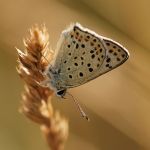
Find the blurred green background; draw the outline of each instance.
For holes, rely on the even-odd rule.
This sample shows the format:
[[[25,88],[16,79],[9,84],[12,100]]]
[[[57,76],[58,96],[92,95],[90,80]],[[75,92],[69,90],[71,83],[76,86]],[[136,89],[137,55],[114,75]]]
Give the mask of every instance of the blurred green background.
[[[150,4],[149,0],[100,0],[14,0],[0,0],[0,150],[49,150],[37,125],[29,121],[22,115],[17,112],[20,105],[21,97],[21,93],[23,90],[23,83],[19,78],[15,70],[17,54],[16,56],[15,46],[23,50],[23,44],[22,40],[31,26],[36,23],[40,24],[45,23],[48,29],[50,36],[50,45],[54,50],[60,34],[71,22],[79,22],[84,26],[100,34],[113,39],[126,47],[130,53],[130,59],[122,66],[82,86],[69,90],[72,95],[81,103],[84,109],[88,114],[92,121],[88,122],[81,118],[72,100],[68,100],[60,101],[54,98],[53,103],[55,108],[61,111],[62,114],[69,118],[70,128],[69,138],[66,144],[65,150],[140,150],[150,150],[150,116],[150,66],[150,10],[149,8]]]

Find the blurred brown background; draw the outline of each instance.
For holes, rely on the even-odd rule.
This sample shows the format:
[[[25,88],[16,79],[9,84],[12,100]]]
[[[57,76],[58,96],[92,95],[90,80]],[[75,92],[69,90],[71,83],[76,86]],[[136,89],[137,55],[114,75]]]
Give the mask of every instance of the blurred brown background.
[[[59,101],[54,99],[53,103],[56,109],[60,110],[62,114],[69,118],[70,126],[70,133],[69,138],[66,144],[65,150],[116,150],[149,150],[150,148],[150,87],[150,38],[150,1],[146,0],[106,0],[45,0],[0,0],[0,150],[44,150],[48,149],[42,137],[38,126],[29,121],[17,111],[20,105],[21,96],[20,95],[23,88],[23,83],[19,78],[15,70],[16,62],[16,55],[15,46],[23,50],[23,45],[22,40],[31,26],[36,23],[40,24],[45,23],[48,29],[50,36],[50,43],[52,48],[55,49],[57,41],[62,30],[72,22],[80,22],[83,26],[91,29],[100,34],[118,41],[128,49],[131,55],[129,60],[122,66],[102,76],[87,84],[70,90],[70,92],[82,105],[84,109],[90,116],[91,122],[88,122],[82,119],[77,111],[72,100]]]

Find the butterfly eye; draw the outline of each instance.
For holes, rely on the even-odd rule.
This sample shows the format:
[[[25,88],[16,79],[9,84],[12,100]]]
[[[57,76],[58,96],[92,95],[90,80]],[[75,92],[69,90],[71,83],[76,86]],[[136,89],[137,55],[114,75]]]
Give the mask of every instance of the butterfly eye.
[[[63,97],[66,93],[66,89],[62,89],[64,90],[61,90],[57,92],[57,96]]]

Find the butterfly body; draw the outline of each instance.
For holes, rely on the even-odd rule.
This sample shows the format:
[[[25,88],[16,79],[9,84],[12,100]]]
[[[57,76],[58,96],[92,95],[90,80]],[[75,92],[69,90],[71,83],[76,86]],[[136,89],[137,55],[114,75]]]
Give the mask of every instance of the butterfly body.
[[[128,51],[121,45],[118,43],[112,40],[105,37],[101,36],[90,30],[82,27],[82,26],[76,23],[77,24],[73,24],[61,34],[61,36],[58,42],[53,61],[51,63],[48,67],[46,73],[49,79],[49,86],[53,88],[58,96],[63,97],[65,94],[67,89],[82,85],[83,84],[90,81],[107,72],[119,66],[123,63],[128,59],[129,55]]]
[[[64,84],[60,77],[60,70],[55,69],[51,66],[49,66],[47,73],[47,75],[50,79],[49,84],[52,89],[54,89],[55,92],[57,96],[59,96],[63,98],[66,92],[67,88],[66,89],[64,85],[63,87]]]

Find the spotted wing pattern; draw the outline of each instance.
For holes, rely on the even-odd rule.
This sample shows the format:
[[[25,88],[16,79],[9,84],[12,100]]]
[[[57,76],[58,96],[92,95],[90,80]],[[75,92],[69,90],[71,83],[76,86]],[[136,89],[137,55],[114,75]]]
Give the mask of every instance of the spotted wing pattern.
[[[63,81],[61,86],[66,88],[78,86],[83,84],[115,68],[120,65],[126,61],[129,55],[127,50],[124,47],[110,39],[100,36],[93,32],[88,29],[83,28],[81,25],[77,24],[72,24],[68,29],[63,32],[59,41],[58,40],[58,44],[55,55],[54,60],[52,64],[54,68],[60,72],[59,77],[60,80]]]

